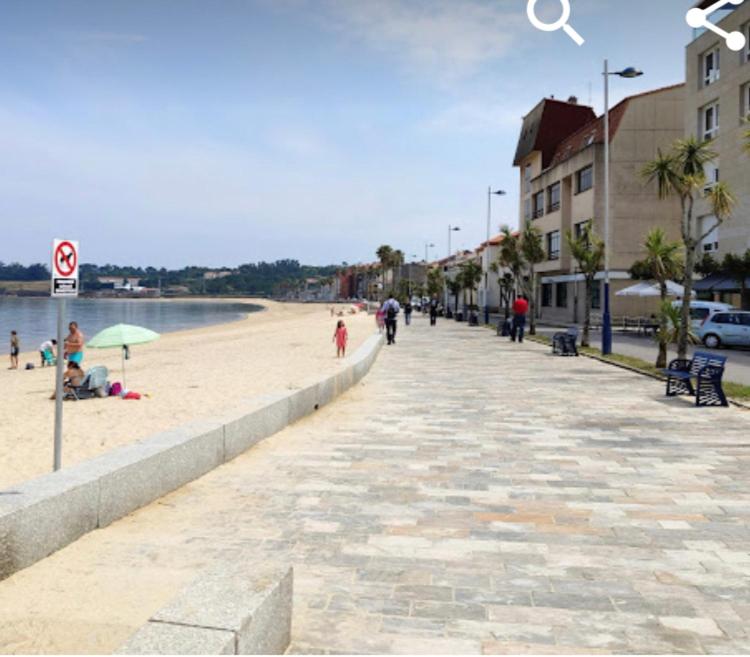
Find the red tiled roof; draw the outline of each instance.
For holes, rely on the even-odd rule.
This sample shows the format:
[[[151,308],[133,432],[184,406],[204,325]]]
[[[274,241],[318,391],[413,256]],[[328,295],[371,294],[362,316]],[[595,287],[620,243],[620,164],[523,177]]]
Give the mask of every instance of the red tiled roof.
[[[582,127],[559,143],[551,160],[548,168],[553,168],[592,145],[604,143],[604,116],[602,115]],[[685,84],[677,84],[645,92],[626,98],[610,110],[610,144],[615,136],[624,117],[630,102],[636,99],[650,95],[682,87]]]

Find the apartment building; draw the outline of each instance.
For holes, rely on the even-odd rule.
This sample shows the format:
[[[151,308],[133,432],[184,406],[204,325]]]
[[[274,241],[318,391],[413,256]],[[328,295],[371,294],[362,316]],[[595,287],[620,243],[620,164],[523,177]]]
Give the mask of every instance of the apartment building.
[[[576,322],[583,319],[584,279],[570,253],[565,237],[567,232],[577,234],[591,221],[597,235],[604,236],[604,119],[596,116],[592,108],[578,105],[574,97],[567,102],[545,99],[525,117],[514,163],[520,170],[520,225],[532,222],[543,234],[547,260],[537,268],[541,276],[541,294],[537,304],[542,320]],[[610,216],[612,307],[613,315],[640,315],[655,310],[643,300],[615,296],[617,291],[631,284],[628,271],[634,262],[642,257],[642,244],[647,233],[654,226],[662,226],[673,240],[679,237],[680,208],[677,200],[659,201],[655,184],[646,185],[640,175],[643,165],[657,155],[657,149],[668,149],[675,140],[684,136],[684,85],[676,85],[627,98],[610,110],[611,212]],[[602,310],[603,271],[598,277],[594,292],[593,311]]]
[[[728,253],[742,253],[750,247],[750,156],[743,151],[743,133],[749,126],[744,122],[750,119],[750,0],[738,6],[730,5],[710,17],[726,32],[741,31],[747,39],[741,52],[730,51],[721,37],[707,30],[698,30],[686,50],[686,77],[685,116],[686,134],[714,140],[713,148],[719,155],[718,159],[708,167],[707,187],[719,180],[726,182],[738,200],[732,217],[707,237],[700,246],[702,252],[721,258]],[[719,278],[697,285],[699,290],[739,305],[739,285]],[[698,226],[702,234],[716,224],[705,201],[697,206]],[[696,5],[704,9],[715,3],[706,0]]]

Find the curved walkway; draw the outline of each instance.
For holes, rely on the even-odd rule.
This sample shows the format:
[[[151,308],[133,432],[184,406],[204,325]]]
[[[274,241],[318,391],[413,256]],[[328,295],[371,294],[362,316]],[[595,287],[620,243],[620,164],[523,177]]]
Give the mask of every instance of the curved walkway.
[[[419,319],[409,330],[401,326],[397,346],[385,348],[365,382],[317,415],[292,426],[236,460],[116,524],[96,532],[0,584],[0,652],[110,652],[200,571],[220,560],[276,561],[295,565],[295,601],[292,651],[447,653],[555,652],[722,653],[750,652],[750,414],[737,409],[695,409],[685,400],[665,400],[661,383],[590,360],[553,358],[538,344],[512,345],[485,330],[444,322],[433,330]]]

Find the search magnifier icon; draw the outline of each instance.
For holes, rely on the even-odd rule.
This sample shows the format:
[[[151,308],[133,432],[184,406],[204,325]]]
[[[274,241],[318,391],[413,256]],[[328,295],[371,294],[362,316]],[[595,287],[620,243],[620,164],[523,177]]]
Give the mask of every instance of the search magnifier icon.
[[[577,45],[582,46],[585,42],[584,38],[572,27],[569,24],[571,9],[570,0],[560,0],[562,7],[562,14],[559,20],[552,23],[547,23],[540,21],[536,14],[536,7],[538,0],[528,0],[527,13],[530,22],[536,29],[547,32],[552,32],[563,29]]]

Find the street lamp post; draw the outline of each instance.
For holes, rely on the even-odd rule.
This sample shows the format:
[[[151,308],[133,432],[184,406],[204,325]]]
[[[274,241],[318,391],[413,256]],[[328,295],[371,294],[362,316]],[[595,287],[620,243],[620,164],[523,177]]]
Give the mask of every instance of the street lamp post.
[[[604,297],[604,307],[602,333],[602,355],[608,355],[612,353],[612,328],[610,302],[610,268],[611,264],[610,251],[610,138],[609,105],[609,77],[615,75],[628,79],[640,77],[644,73],[636,68],[630,67],[614,72],[609,72],[609,62],[605,58],[603,71],[604,83],[605,117],[604,122],[604,150],[605,170],[604,195],[605,215],[604,219],[605,229],[605,274]]]
[[[492,196],[503,196],[507,193],[503,190],[499,190],[493,191],[491,185],[488,189],[487,215],[486,232],[486,242],[484,250],[483,264],[484,274],[484,314],[485,324],[489,325],[490,321],[489,318],[490,312],[488,291],[489,287],[488,280],[489,280],[490,258],[491,223],[492,207]]]
[[[435,247],[435,244],[430,242],[425,242],[425,263],[427,264],[429,261],[429,249]]]

